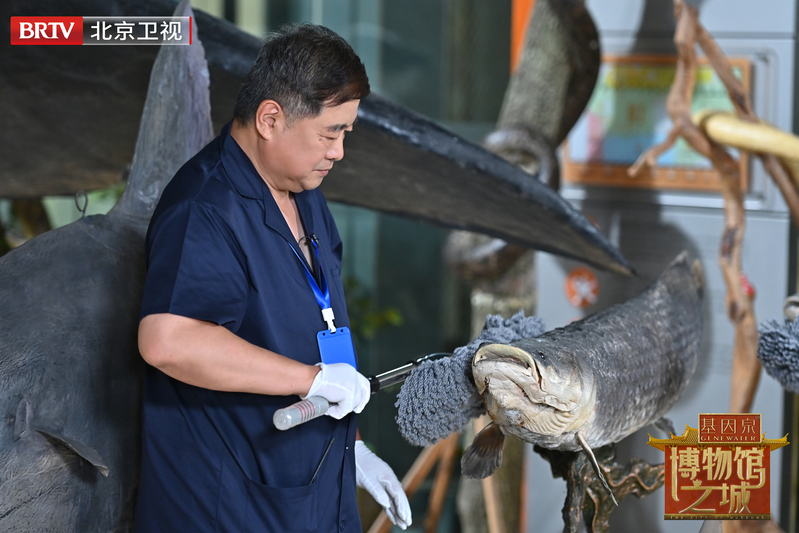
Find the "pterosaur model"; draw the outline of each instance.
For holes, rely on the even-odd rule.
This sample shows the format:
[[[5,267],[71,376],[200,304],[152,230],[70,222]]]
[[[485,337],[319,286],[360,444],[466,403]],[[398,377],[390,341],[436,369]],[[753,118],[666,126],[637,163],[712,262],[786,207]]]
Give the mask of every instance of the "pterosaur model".
[[[560,197],[519,168],[444,129],[425,118],[375,95],[362,101],[357,129],[348,137],[347,154],[326,179],[322,189],[328,199],[455,228],[488,234],[514,243],[578,259],[612,271],[629,275],[631,267],[593,225]],[[131,159],[151,66],[157,49],[145,46],[9,46],[8,25],[0,28],[0,106],[7,125],[0,134],[0,198],[22,198],[89,190],[115,184]],[[206,49],[211,83],[211,106],[215,132],[230,119],[237,90],[259,50],[260,41],[226,22],[197,11],[195,18],[200,37]],[[23,0],[10,0],[0,5],[0,16],[119,16],[170,15],[175,6],[171,0],[44,0],[33,3]]]

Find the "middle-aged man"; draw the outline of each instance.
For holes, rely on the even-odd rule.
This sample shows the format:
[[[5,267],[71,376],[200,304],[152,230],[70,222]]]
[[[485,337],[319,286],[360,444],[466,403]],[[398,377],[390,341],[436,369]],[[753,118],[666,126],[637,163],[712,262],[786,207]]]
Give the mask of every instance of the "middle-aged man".
[[[143,458],[136,514],[136,531],[271,531],[361,531],[355,496],[356,483],[366,488],[403,530],[412,522],[408,500],[392,470],[357,438],[356,416],[369,400],[369,383],[356,369],[355,350],[336,344],[331,350],[321,338],[334,337],[349,325],[340,276],[342,243],[323,196],[317,189],[335,162],[343,158],[343,138],[355,123],[360,100],[369,94],[368,79],[360,59],[341,37],[320,25],[298,25],[285,28],[267,38],[240,91],[232,121],[221,134],[181,168],[165,190],[153,216],[147,236],[147,273],[139,333],[139,348],[146,363],[143,412]],[[328,415],[283,432],[272,425],[273,412],[298,400],[298,396],[323,396],[333,404]]]

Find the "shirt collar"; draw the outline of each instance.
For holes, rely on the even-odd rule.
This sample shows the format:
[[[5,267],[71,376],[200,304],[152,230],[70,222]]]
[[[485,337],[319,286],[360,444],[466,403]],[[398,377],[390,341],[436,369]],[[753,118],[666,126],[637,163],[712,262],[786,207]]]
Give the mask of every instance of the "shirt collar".
[[[230,134],[232,121],[224,126],[221,135],[222,139],[221,156],[221,161],[232,183],[240,195],[248,198],[257,199],[264,198],[268,192],[268,187],[258,173],[250,159]]]
[[[271,193],[249,158],[230,134],[231,122],[223,127],[221,134],[222,140],[221,161],[233,185],[241,196],[253,199],[264,199],[264,223],[274,229],[288,240],[293,241],[291,233]],[[306,231],[309,235],[314,232],[314,223],[312,210],[307,197],[307,190],[294,195]]]

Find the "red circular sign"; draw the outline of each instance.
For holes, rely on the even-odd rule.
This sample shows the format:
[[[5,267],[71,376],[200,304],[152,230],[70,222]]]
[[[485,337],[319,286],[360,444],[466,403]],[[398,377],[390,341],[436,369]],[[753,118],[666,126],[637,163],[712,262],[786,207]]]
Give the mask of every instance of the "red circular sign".
[[[583,267],[577,267],[570,272],[567,277],[565,283],[565,290],[568,301],[572,306],[580,308],[588,307],[597,301],[599,293],[599,281],[596,275],[590,269]]]

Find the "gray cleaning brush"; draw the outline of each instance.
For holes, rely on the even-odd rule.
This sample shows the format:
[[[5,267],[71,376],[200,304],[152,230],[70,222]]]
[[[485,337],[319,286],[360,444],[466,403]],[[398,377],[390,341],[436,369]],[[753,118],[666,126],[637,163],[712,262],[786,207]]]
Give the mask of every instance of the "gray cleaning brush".
[[[799,323],[786,320],[782,325],[775,319],[761,324],[759,328],[760,336],[757,355],[767,373],[780,382],[785,389],[795,393],[799,392]]]
[[[420,446],[428,446],[462,429],[471,419],[485,412],[483,401],[474,384],[471,372],[471,362],[476,351],[483,343],[508,343],[525,338],[535,337],[545,332],[544,322],[536,317],[525,317],[521,310],[508,320],[498,315],[488,315],[482,333],[467,345],[456,349],[451,357],[423,363],[413,370],[401,388],[395,405],[398,409],[397,422],[400,432],[409,443]]]

